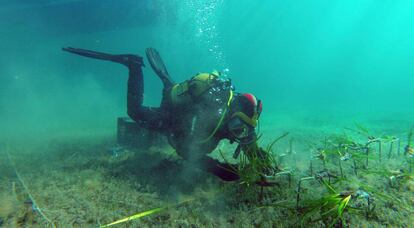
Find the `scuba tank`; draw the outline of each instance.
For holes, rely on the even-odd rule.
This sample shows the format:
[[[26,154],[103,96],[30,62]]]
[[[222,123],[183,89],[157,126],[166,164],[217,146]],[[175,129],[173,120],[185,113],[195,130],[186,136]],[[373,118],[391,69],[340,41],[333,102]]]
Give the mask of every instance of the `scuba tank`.
[[[191,79],[175,85],[172,87],[170,95],[171,101],[172,106],[178,106],[182,104],[187,104],[191,103],[195,101],[208,90],[216,86],[225,89],[227,88],[232,89],[231,83],[230,79],[221,78],[219,72],[215,71],[211,73],[200,73],[192,77]]]

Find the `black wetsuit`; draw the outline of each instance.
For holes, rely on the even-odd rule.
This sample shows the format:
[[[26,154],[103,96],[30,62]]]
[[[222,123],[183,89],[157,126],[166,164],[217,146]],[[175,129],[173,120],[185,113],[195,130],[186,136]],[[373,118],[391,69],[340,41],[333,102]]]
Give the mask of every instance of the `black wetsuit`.
[[[226,124],[221,124],[217,130],[216,128],[220,122],[225,123],[231,116],[226,112],[228,107],[229,95],[231,88],[228,84],[217,83],[195,99],[188,103],[178,105],[174,105],[171,101],[171,91],[175,83],[167,77],[163,77],[159,74],[164,86],[163,91],[163,97],[160,107],[149,107],[143,105],[144,83],[142,68],[144,64],[141,56],[131,55],[115,55],[97,52],[83,49],[71,48],[69,47],[62,50],[83,56],[98,59],[106,60],[123,64],[129,69],[129,73],[127,89],[127,114],[142,127],[153,131],[157,131],[167,136],[169,142],[179,155],[188,161],[193,162],[201,168],[219,177],[224,180],[231,181],[239,179],[239,176],[233,171],[235,167],[211,158],[207,154],[213,151],[217,146],[220,140],[228,138],[231,142],[234,142],[226,127]],[[248,143],[242,144],[240,148],[245,152],[253,147],[259,148],[254,140]],[[235,103],[234,107],[230,107],[233,111],[237,111],[240,105],[235,102],[231,103]],[[240,95],[235,94],[235,98]],[[256,137],[254,133],[253,140]],[[223,121],[220,121],[223,116]]]
[[[195,163],[203,169],[214,174],[224,180],[230,181],[239,179],[238,175],[228,170],[235,169],[226,164],[218,161],[207,156],[207,154],[213,151],[217,146],[220,140],[227,137],[227,132],[221,127],[212,137],[208,138],[217,125],[221,116],[225,110],[230,88],[219,84],[211,88],[207,91],[195,101],[190,104],[175,106],[170,102],[170,92],[173,84],[162,79],[164,85],[162,101],[160,107],[149,107],[143,105],[144,83],[142,69],[142,63],[135,63],[128,66],[129,72],[127,98],[127,114],[142,127],[151,130],[159,131],[167,136],[170,144],[180,156],[187,160]]]

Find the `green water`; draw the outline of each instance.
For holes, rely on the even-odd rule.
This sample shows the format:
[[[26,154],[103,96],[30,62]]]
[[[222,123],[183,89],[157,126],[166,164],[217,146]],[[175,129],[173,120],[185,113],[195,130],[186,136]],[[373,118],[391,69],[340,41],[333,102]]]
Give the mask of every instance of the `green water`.
[[[113,132],[115,127],[115,117],[126,115],[125,98],[127,73],[126,69],[116,64],[80,58],[61,52],[60,47],[70,46],[115,53],[134,53],[143,55],[146,47],[156,47],[161,53],[172,76],[178,81],[186,80],[197,72],[222,71],[234,81],[237,91],[254,93],[263,100],[264,106],[263,120],[269,124],[283,125],[272,120],[275,116],[287,116],[292,124],[306,124],[307,119],[322,119],[332,123],[373,121],[378,124],[401,121],[401,128],[405,129],[414,116],[414,108],[412,104],[414,75],[414,32],[412,28],[414,3],[410,1],[389,1],[361,0],[339,1],[283,1],[279,0],[249,1],[225,1],[221,0],[199,1],[190,0],[176,1],[112,1],[108,0],[78,1],[10,1],[5,2],[0,9],[0,50],[0,121],[2,137],[43,136],[71,132]],[[161,97],[161,83],[148,66],[145,71],[145,104],[157,106]]]
[[[80,1],[45,1],[34,2],[30,1],[6,1],[1,8],[0,79],[0,123],[3,137],[25,134],[47,135],[53,132],[81,131],[85,130],[110,131],[115,125],[114,117],[125,115],[125,98],[126,70],[115,64],[76,58],[60,51],[62,46],[71,46],[116,53],[135,53],[143,55],[144,48],[151,46],[159,49],[172,76],[178,81],[186,80],[197,72],[208,72],[215,69],[227,72],[228,77],[232,78],[237,90],[256,94],[264,103],[264,118],[280,114],[289,116],[326,118],[334,122],[344,118],[357,121],[361,116],[376,119],[406,120],[412,118],[414,107],[411,102],[414,78],[414,33],[412,29],[414,3],[407,1],[376,1],[372,0],[330,1],[224,1],[220,0],[200,1]],[[145,71],[146,104],[159,105],[161,84],[148,67]]]
[[[338,192],[353,193],[350,205],[364,210],[345,211],[344,226],[381,227],[409,227],[413,222],[414,189],[412,156],[405,156],[411,149],[408,131],[414,123],[413,91],[414,87],[414,1],[404,0],[301,0],[1,0],[0,10],[0,227],[45,227],[55,225],[59,227],[95,227],[141,212],[161,207],[164,212],[125,223],[129,227],[298,227],[301,222],[316,227],[323,227],[325,204],[321,204],[319,213],[312,216],[316,221],[305,221],[307,203],[326,196],[327,191],[321,182],[309,181],[298,192],[301,178],[325,178],[321,174],[333,174],[332,185]],[[287,136],[276,143],[270,154],[278,159],[278,172],[290,175],[279,179],[278,185],[264,190],[249,182],[224,183],[193,164],[180,158],[173,149],[160,143],[145,149],[119,147],[116,140],[117,117],[126,116],[126,96],[127,68],[118,64],[79,57],[63,52],[60,48],[69,46],[117,54],[131,53],[143,56],[146,47],[154,47],[159,50],[172,77],[179,83],[200,72],[221,71],[225,77],[231,78],[237,92],[253,93],[264,102],[260,121],[260,146],[265,148],[282,134]],[[162,84],[145,59],[145,105],[158,106],[161,99]],[[232,154],[236,146],[223,143],[210,156],[235,163]],[[374,202],[367,200],[369,212],[355,200],[357,190],[364,190],[374,198]],[[40,207],[52,222],[38,214]],[[303,195],[299,204],[297,192]],[[175,203],[189,201],[184,206]]]
[[[193,56],[200,56],[200,62],[194,62],[198,69],[213,68],[229,68],[229,76],[233,78],[237,87],[242,91],[252,91],[264,100],[266,110],[277,112],[291,109],[308,110],[315,113],[319,110],[354,112],[413,111],[409,104],[413,71],[413,33],[410,26],[414,18],[410,13],[414,4],[390,1],[348,1],[344,2],[322,1],[299,2],[293,1],[263,1],[254,4],[249,1],[211,1],[197,6],[186,5],[179,13],[179,23],[170,28],[171,34],[182,33],[178,38],[184,45],[189,43],[192,49],[188,51]],[[177,75],[187,75],[186,71]]]

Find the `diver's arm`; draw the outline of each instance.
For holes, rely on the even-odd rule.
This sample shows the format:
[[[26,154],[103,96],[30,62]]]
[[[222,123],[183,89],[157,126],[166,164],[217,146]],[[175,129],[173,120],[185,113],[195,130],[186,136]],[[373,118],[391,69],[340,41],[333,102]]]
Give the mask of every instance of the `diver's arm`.
[[[262,169],[263,174],[269,175],[275,168],[273,162],[273,160],[270,154],[261,147],[258,145],[257,140],[254,141],[248,144],[241,145],[241,148],[243,152],[251,162],[255,160],[256,162],[258,161],[262,164],[259,166],[262,166],[263,170]]]
[[[250,159],[251,159],[255,156],[258,156],[258,150],[259,152],[261,148],[258,146],[257,141],[254,141],[248,144],[240,144],[241,149],[246,156]]]

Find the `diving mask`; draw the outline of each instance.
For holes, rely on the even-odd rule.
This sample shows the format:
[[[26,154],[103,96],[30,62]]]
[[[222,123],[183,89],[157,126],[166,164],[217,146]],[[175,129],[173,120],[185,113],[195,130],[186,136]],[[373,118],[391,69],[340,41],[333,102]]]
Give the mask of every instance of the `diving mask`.
[[[255,134],[255,129],[240,118],[236,116],[234,116],[228,123],[228,129],[230,133],[235,139],[238,143],[239,142],[251,141],[252,137],[253,139]]]

